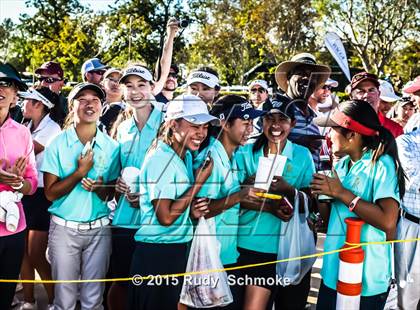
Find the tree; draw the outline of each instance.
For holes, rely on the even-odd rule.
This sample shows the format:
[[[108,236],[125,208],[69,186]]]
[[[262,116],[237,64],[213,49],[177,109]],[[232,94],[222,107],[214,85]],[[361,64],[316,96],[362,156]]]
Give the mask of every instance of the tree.
[[[162,43],[166,32],[166,25],[170,17],[174,16],[179,19],[186,18],[188,15],[184,7],[185,3],[191,5],[201,0],[190,0],[186,1],[174,0],[130,0],[132,1],[116,2],[115,6],[103,16],[105,22],[103,30],[108,43],[104,45],[101,54],[104,61],[122,67],[126,65],[129,60],[143,62],[151,68],[160,56]],[[184,38],[180,37],[175,43],[174,52],[179,54],[183,53],[183,48],[185,45]]]
[[[14,30],[9,30],[11,34],[11,38],[8,43],[8,47],[7,58],[13,63],[22,71],[32,71],[44,62],[51,60],[58,61],[62,66],[66,77],[72,80],[81,80],[80,69],[82,64],[85,60],[98,54],[101,36],[97,35],[101,20],[90,11],[81,5],[78,0],[27,0],[26,5],[36,8],[36,13],[32,16],[25,14],[21,15],[20,20],[20,24],[16,26]]]
[[[200,9],[206,13],[200,16],[206,16],[193,39],[194,43],[190,47],[191,52],[187,67],[193,68],[201,64],[211,64],[218,69],[222,79],[229,84],[242,82],[242,75],[261,61],[278,62],[288,59],[292,54],[302,50],[314,49],[314,34],[312,25],[315,15],[315,11],[311,9],[309,0],[274,1],[264,0],[239,0],[233,1],[220,0],[210,2]]]
[[[383,74],[386,67],[390,62],[395,52],[397,47],[401,47],[408,38],[418,36],[419,20],[417,17],[418,13],[418,0],[380,0],[376,1],[364,0],[319,0],[316,5],[326,28],[333,29],[350,44],[360,59],[365,70],[371,72],[378,74]]]

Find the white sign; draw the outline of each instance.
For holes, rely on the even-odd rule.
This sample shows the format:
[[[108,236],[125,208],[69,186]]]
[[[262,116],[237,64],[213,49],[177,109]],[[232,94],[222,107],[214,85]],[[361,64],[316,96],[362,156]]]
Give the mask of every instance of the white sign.
[[[327,48],[330,52],[341,68],[349,81],[351,81],[351,79],[349,67],[346,52],[344,47],[339,36],[336,33],[332,32],[328,32],[325,37],[324,41]]]

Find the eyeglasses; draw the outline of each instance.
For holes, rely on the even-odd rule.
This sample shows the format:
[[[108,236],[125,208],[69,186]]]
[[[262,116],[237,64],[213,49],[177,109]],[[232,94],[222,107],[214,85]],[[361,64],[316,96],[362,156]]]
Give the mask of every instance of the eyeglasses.
[[[266,92],[266,90],[262,88],[253,88],[252,90],[251,88],[251,93],[253,93],[253,94],[257,92],[261,94]]]
[[[88,72],[89,73],[100,75],[102,75],[106,72],[102,70],[93,70]]]
[[[119,79],[107,78],[105,79],[107,80],[114,83],[119,84]]]
[[[6,87],[4,88],[9,87],[11,87],[15,84],[11,81],[0,80],[0,87]]]
[[[174,72],[170,72],[168,75],[168,77],[171,77],[177,79],[178,78],[178,74]]]
[[[42,82],[44,82],[50,84],[60,81],[62,81],[62,79],[61,78],[45,77],[39,77],[39,81]]]
[[[330,90],[331,92],[332,87],[328,85],[325,85],[321,88],[325,90]]]

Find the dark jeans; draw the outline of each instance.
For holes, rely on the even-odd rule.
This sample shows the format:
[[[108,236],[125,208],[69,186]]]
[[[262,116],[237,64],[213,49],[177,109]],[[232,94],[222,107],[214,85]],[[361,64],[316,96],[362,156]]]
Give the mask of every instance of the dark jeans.
[[[337,291],[325,286],[322,281],[319,291],[318,299],[317,304],[317,310],[323,310],[336,309],[336,305]],[[381,310],[384,308],[388,295],[389,291],[380,294],[372,296],[362,296],[360,302],[360,310]]]
[[[0,237],[0,279],[18,279],[22,261],[24,253],[25,239],[25,229],[24,231],[8,236]],[[11,305],[15,293],[16,283],[0,283],[0,309],[9,309]]]

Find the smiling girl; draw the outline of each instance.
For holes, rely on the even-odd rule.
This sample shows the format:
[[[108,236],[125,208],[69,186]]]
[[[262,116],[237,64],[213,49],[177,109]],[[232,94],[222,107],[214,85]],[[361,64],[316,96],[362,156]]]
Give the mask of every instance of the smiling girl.
[[[114,186],[103,186],[107,184],[112,185],[118,177],[120,171],[119,158],[119,148],[117,143],[98,129],[97,124],[100,115],[104,93],[99,86],[88,83],[80,83],[73,88],[69,95],[70,113],[66,122],[64,131],[54,139],[46,149],[41,169],[44,173],[45,194],[48,200],[52,201],[52,206],[48,209],[52,216],[49,232],[49,253],[53,277],[57,280],[100,279],[105,277],[108,267],[111,248],[111,233],[108,227],[109,223],[107,201],[113,197],[114,191]],[[82,309],[97,309],[101,307],[104,287],[103,283],[60,283],[55,286],[55,296],[54,303],[55,309],[74,309],[78,298]]]
[[[300,190],[308,187],[315,169],[311,154],[307,148],[290,142],[287,138],[295,123],[293,104],[286,105],[279,102],[273,102],[263,106],[267,113],[263,118],[263,132],[257,139],[254,144],[248,144],[237,151],[236,159],[239,167],[243,169],[241,178],[243,182],[256,174],[259,158],[270,154],[280,154],[287,157],[285,166],[282,176],[275,179],[271,185],[269,192],[278,194],[286,198],[293,203],[296,193],[301,196],[299,201],[303,201]],[[242,211],[239,222],[238,243],[240,265],[260,263],[277,260],[277,256],[281,226],[286,224],[297,210],[291,211],[285,204],[284,200],[270,200],[262,204],[241,204]],[[248,285],[245,292],[244,309],[272,309],[270,302],[277,292],[276,305],[280,309],[301,309],[305,306],[310,284],[310,271],[303,279],[300,284],[281,287],[267,285]],[[244,269],[244,273],[252,278],[276,279],[276,268],[275,264]]]
[[[116,138],[121,148],[120,159],[123,170],[127,167],[141,169],[146,152],[156,137],[164,114],[159,110],[152,94],[154,87],[151,72],[140,64],[127,67],[120,80],[123,90],[123,95],[131,111],[132,116],[119,124],[116,130]],[[121,177],[117,181],[116,188],[119,198],[117,207],[112,222],[113,227],[112,234],[111,278],[129,278],[129,272],[135,245],[134,235],[140,227],[140,217],[138,189],[133,192]],[[108,295],[108,304],[111,309],[126,309],[127,291],[127,282],[114,282]]]
[[[214,218],[216,230],[216,236],[221,245],[220,256],[221,261],[225,268],[236,266],[239,254],[237,248],[240,203],[245,203],[249,198],[262,202],[261,198],[257,197],[254,193],[263,191],[251,187],[241,188],[239,180],[238,167],[235,158],[237,148],[246,144],[253,130],[253,119],[264,115],[264,111],[256,110],[245,98],[235,95],[227,95],[215,102],[211,114],[219,118],[221,122],[221,127],[212,127],[212,130],[209,147],[204,149],[197,157],[195,163],[197,167],[201,165],[209,152],[214,161],[214,166],[210,176],[199,192],[197,202],[202,203],[210,198],[209,211],[205,218]],[[242,288],[238,285],[232,285],[231,290],[234,302],[222,308],[224,309],[242,309]],[[240,271],[228,271],[228,273],[239,277]]]
[[[207,135],[208,123],[217,119],[208,114],[206,105],[200,98],[190,95],[184,95],[176,98],[168,104],[166,118],[161,133],[157,142],[147,154],[140,173],[140,227],[135,236],[136,246],[131,266],[131,274],[143,276],[169,274],[185,272],[186,264],[188,255],[187,248],[193,234],[190,216],[190,204],[210,174],[213,166],[212,162],[204,168],[198,170],[194,178],[191,152],[197,151]],[[182,279],[178,278],[144,280],[142,285],[130,286],[129,297],[130,309],[176,309],[182,285]],[[198,217],[203,213],[199,210],[195,210],[194,216]]]
[[[362,228],[361,237],[361,242],[380,242],[393,239],[395,235],[400,201],[405,191],[404,173],[399,162],[395,140],[391,133],[381,125],[378,117],[375,111],[367,102],[359,100],[352,100],[341,103],[328,118],[315,118],[316,125],[332,127],[330,134],[332,145],[332,152],[336,154],[346,154],[335,166],[335,178],[330,178],[320,174],[315,174],[311,186],[313,194],[324,194],[334,198],[330,209],[320,205],[320,210],[324,218],[329,221],[327,235],[324,246],[324,251],[329,251],[341,248],[345,244],[346,226],[344,220],[349,217],[360,217],[365,223]],[[389,282],[391,274],[391,246],[386,243],[364,247],[365,255],[362,278],[362,288],[360,309],[383,309],[388,293]],[[330,309],[335,307],[337,295],[336,287],[338,275],[339,261],[338,253],[324,256],[323,267],[321,272],[322,280],[318,300],[317,309]]]

